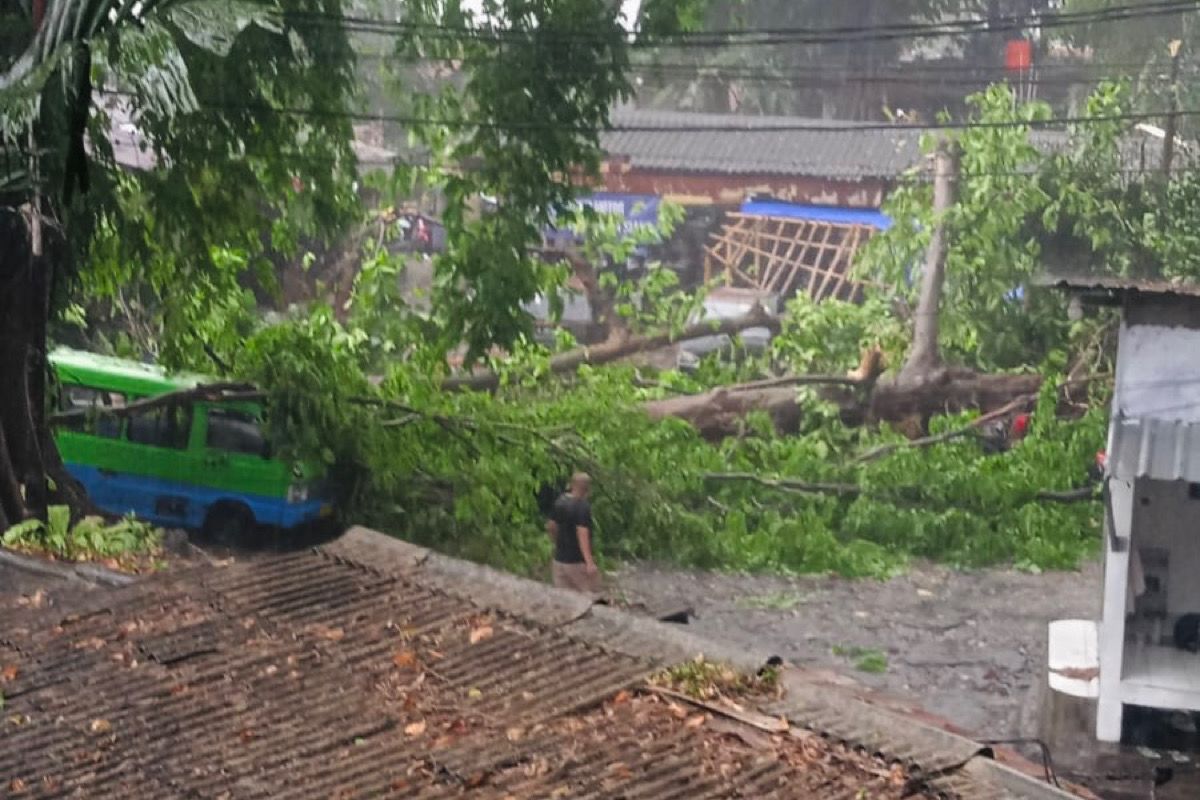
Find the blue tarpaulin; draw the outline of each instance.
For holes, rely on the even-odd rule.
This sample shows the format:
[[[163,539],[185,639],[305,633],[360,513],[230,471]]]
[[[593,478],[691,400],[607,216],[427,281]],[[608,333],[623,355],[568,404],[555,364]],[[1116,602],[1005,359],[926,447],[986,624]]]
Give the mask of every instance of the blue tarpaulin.
[[[893,225],[891,218],[876,209],[867,209],[799,204],[776,201],[748,201],[743,204],[740,211],[748,215],[782,217],[843,224],[855,224],[868,225],[880,230],[887,230]]]

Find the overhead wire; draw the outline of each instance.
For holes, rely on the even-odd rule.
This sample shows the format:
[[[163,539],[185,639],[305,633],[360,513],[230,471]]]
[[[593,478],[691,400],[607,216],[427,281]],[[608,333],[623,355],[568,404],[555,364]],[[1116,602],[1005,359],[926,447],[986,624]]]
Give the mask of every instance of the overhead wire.
[[[934,22],[831,27],[794,27],[729,29],[713,31],[689,31],[653,35],[639,34],[629,43],[635,47],[714,47],[777,44],[833,44],[932,38],[1102,24],[1196,12],[1200,10],[1198,0],[1162,0],[1155,2],[1117,6],[1074,12],[1066,11],[1027,16],[1009,15]],[[487,24],[476,26],[397,20],[322,12],[291,12],[285,16],[290,23],[307,22],[337,26],[345,30],[367,33],[405,32],[418,34],[426,39],[499,44],[528,42],[532,44],[569,43],[610,40],[616,31],[520,29]]]
[[[923,131],[1027,128],[1036,129],[1075,125],[1156,120],[1169,116],[1185,118],[1200,117],[1200,108],[1111,114],[1048,117],[1039,119],[907,122],[860,122],[818,121],[757,123],[755,117],[729,115],[730,123],[697,123],[676,125],[628,123],[605,126],[568,125],[548,121],[453,118],[441,118],[419,115],[359,112],[342,109],[323,109],[308,107],[278,106],[265,103],[223,103],[201,102],[203,108],[220,111],[249,111],[287,115],[348,119],[365,122],[388,122],[411,125],[437,125],[454,128],[476,128],[492,130],[558,130],[581,133],[629,132],[652,133],[678,133],[723,132],[757,135],[791,132],[849,133],[875,131]],[[107,94],[129,95],[133,93],[105,90]]]

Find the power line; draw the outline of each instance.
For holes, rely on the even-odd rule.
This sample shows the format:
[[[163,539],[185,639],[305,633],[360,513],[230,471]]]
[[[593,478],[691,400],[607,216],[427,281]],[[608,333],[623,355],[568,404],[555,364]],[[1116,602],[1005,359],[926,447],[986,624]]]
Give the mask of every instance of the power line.
[[[629,70],[645,75],[657,73],[686,77],[693,74],[703,77],[709,77],[786,82],[821,80],[833,83],[877,82],[883,84],[927,83],[973,85],[995,82],[1010,77],[1028,83],[1052,85],[1067,85],[1133,79],[1130,74],[1088,74],[1084,69],[1143,69],[1145,64],[1094,64],[1086,67],[1062,64],[1043,65],[1028,71],[1016,73],[1004,66],[993,68],[959,65],[927,70],[920,66],[894,65],[884,66],[868,71],[834,67],[797,65],[777,69],[717,64],[648,61],[632,63]],[[376,52],[355,54],[358,60],[409,65],[445,63],[459,63],[461,59],[449,57],[409,57]],[[1166,72],[1139,78],[1142,83],[1169,83],[1174,80]],[[1180,71],[1183,76],[1200,76],[1200,67]],[[1059,74],[1060,70],[1079,73],[1072,75]]]
[[[558,130],[580,133],[631,132],[652,133],[683,133],[720,132],[756,135],[791,132],[848,133],[874,131],[919,131],[1029,128],[1036,129],[1060,126],[1155,120],[1168,116],[1189,118],[1200,117],[1200,109],[1152,112],[1127,112],[1119,114],[1059,117],[1025,120],[907,123],[875,122],[786,122],[770,124],[696,124],[674,125],[648,124],[622,124],[605,127],[564,125],[556,122],[455,119],[397,114],[381,114],[343,110],[275,106],[264,103],[227,104],[219,103],[200,103],[203,109],[218,111],[249,111],[296,116],[307,116],[373,122],[387,122],[417,126],[434,125],[456,128],[476,128],[490,130]],[[730,115],[731,119],[754,120],[754,117],[739,117]]]
[[[634,47],[702,47],[777,44],[830,44],[960,36],[975,33],[991,34],[1035,28],[1042,29],[1112,23],[1200,11],[1200,4],[1194,0],[1162,0],[1155,2],[1076,12],[1062,12],[1038,15],[1033,21],[1016,15],[929,23],[915,23],[817,28],[802,27],[683,32],[637,38],[629,43]],[[286,17],[291,22],[307,21],[319,24],[331,24],[362,33],[418,33],[425,39],[498,44],[545,44],[611,40],[616,33],[578,30],[541,31],[536,29],[521,30],[491,26],[472,27],[421,22],[412,22],[316,12],[293,12]]]

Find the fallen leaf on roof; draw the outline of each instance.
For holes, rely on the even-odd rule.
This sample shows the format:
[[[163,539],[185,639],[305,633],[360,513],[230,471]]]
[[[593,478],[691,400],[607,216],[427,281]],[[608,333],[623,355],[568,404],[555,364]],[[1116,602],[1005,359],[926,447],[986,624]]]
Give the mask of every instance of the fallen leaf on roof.
[[[339,627],[331,627],[324,625],[312,625],[309,629],[312,634],[318,638],[330,641],[337,642],[344,638],[345,633],[343,629]]]
[[[25,783],[21,778],[16,778],[10,781],[9,788],[13,794],[24,792],[26,787]]]
[[[629,692],[625,690],[620,690],[613,698],[611,702],[612,705],[620,705],[630,701],[630,696]]]
[[[23,596],[17,600],[18,605],[25,607],[40,608],[44,605],[46,594],[44,590],[39,588],[32,596]]]
[[[771,736],[752,727],[729,719],[714,717],[709,723],[708,728],[713,731],[733,736],[748,746],[758,750],[765,751],[775,746]]]
[[[705,723],[706,717],[704,714],[695,714],[687,719],[684,724],[686,728],[697,728],[701,726]]]
[[[493,628],[489,625],[485,625],[472,629],[469,635],[469,640],[470,644],[474,644],[492,637],[493,633]]]
[[[393,662],[396,667],[404,669],[416,666],[416,654],[410,650],[397,651],[393,657]]]
[[[482,697],[482,691],[476,687],[472,687],[468,690],[467,694],[470,699],[478,699]]]
[[[10,682],[16,679],[19,671],[18,666],[14,664],[10,664],[5,666],[0,672],[0,682]]]
[[[405,734],[410,737],[417,737],[423,735],[426,729],[426,722],[422,720],[410,724],[405,727]]]
[[[524,733],[522,729],[518,727],[511,727],[506,730],[506,739],[511,742],[519,742],[523,737]]]
[[[93,719],[89,726],[90,731],[95,734],[102,734],[111,731],[111,724],[105,719]]]

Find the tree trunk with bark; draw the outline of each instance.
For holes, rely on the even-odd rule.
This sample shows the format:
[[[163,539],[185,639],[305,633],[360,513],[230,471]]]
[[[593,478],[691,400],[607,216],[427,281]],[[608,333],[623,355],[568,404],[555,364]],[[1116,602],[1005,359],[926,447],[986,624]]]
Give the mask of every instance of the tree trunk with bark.
[[[659,348],[684,340],[717,334],[734,335],[748,328],[763,327],[778,333],[780,323],[778,319],[770,316],[761,306],[756,306],[750,313],[740,318],[724,320],[716,324],[711,321],[702,321],[689,326],[676,335],[670,331],[613,339],[593,347],[583,347],[551,356],[549,370],[555,374],[574,371],[580,366],[608,363],[639,353]],[[446,389],[495,390],[499,384],[499,376],[493,371],[480,371],[472,374],[448,377],[441,385]]]
[[[920,294],[914,319],[913,342],[907,359],[897,379],[902,384],[915,384],[925,381],[939,370],[942,364],[939,347],[939,315],[948,249],[947,217],[954,204],[958,174],[958,155],[956,146],[945,138],[939,142],[934,155],[934,226],[922,275]]]
[[[35,253],[34,211],[27,203],[20,214],[0,214],[0,387],[0,498],[0,530],[30,517],[44,517],[50,502],[65,502],[77,516],[87,510],[86,494],[66,471],[46,423],[48,362],[47,335],[53,262],[63,253],[58,236],[44,235]],[[20,202],[6,197],[10,209]]]
[[[796,384],[824,385],[824,396],[839,406],[843,420],[848,424],[873,424],[884,422],[903,425],[914,419],[925,420],[938,414],[977,410],[985,413],[1002,408],[1018,398],[1035,395],[1043,381],[1040,375],[983,375],[964,370],[942,370],[937,378],[917,384],[906,384],[896,381],[881,382],[872,386],[869,382],[833,376],[808,376],[722,387],[697,395],[677,397],[645,403],[642,408],[654,419],[674,417],[690,422],[706,439],[715,440],[740,433],[744,428],[744,418],[754,410],[769,414],[779,433],[795,433],[802,418],[802,411],[795,388]],[[920,435],[923,425],[912,427],[911,435]],[[777,385],[786,380],[792,385]]]
[[[44,265],[33,255],[29,224],[30,208],[27,204],[19,214],[6,214],[3,218],[3,254],[0,259],[0,380],[4,388],[0,393],[0,527],[7,527],[45,509],[45,482],[31,389],[38,379],[30,373],[36,361],[37,337],[42,334],[41,351],[45,350],[44,337],[45,323],[35,319],[47,301],[40,291],[46,282],[37,276]]]

